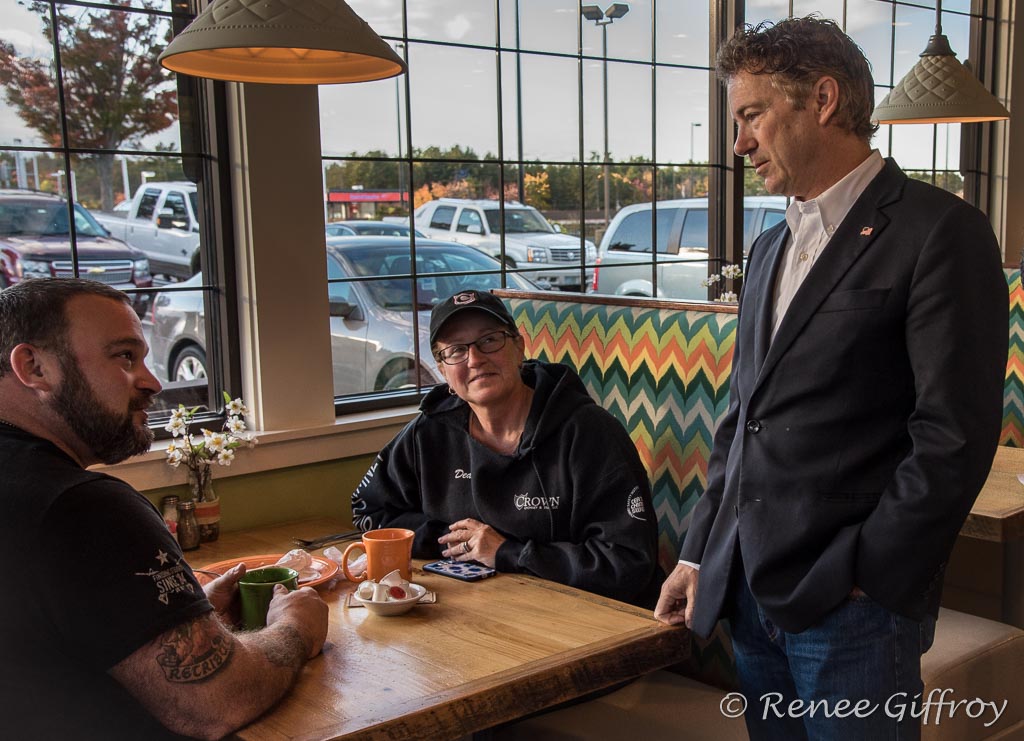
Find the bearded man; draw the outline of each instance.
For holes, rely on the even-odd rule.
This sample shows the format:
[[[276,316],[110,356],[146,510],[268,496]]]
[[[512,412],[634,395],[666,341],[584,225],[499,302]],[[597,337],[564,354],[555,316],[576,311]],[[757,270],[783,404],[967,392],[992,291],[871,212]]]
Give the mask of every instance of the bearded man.
[[[162,387],[143,362],[148,351],[140,322],[125,294],[94,281],[71,279],[26,280],[0,293],[0,560],[18,572],[18,578],[5,584],[6,598],[0,617],[0,738],[48,739],[220,738],[254,719],[284,695],[307,660],[319,654],[326,635],[327,607],[311,588],[275,594],[265,630],[236,635],[222,619],[232,605],[244,565],[209,584],[204,592],[154,506],[125,482],[86,468],[97,463],[115,463],[148,450],[152,439],[146,410]]]

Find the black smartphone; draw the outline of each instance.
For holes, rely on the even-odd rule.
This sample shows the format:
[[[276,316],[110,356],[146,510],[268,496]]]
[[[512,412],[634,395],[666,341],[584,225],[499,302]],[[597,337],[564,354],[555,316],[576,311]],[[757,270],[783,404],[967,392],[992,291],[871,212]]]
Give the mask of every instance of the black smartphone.
[[[465,581],[478,581],[497,574],[496,570],[474,561],[462,562],[451,560],[442,560],[424,564],[423,570]]]

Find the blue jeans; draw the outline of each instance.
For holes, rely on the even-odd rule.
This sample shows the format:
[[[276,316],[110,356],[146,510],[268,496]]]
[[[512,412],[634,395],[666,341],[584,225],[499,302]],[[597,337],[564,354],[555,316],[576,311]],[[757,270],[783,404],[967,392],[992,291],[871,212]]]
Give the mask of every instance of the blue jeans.
[[[813,626],[800,633],[785,633],[769,620],[753,598],[741,571],[735,588],[734,611],[730,621],[740,687],[747,701],[745,719],[751,740],[796,741],[803,739],[847,741],[917,741],[920,737],[920,719],[912,715],[911,708],[924,689],[920,676],[920,659],[934,638],[934,619],[928,616],[923,623],[892,613],[866,596],[848,598]]]

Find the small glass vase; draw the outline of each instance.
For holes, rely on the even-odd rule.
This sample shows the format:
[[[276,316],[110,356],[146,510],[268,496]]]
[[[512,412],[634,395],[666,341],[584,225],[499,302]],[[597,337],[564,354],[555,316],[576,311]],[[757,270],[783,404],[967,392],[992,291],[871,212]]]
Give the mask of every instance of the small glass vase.
[[[213,489],[211,468],[207,465],[196,471],[189,469],[189,484],[195,504],[195,515],[199,528],[200,542],[213,542],[219,538],[220,526],[220,506],[219,499]]]

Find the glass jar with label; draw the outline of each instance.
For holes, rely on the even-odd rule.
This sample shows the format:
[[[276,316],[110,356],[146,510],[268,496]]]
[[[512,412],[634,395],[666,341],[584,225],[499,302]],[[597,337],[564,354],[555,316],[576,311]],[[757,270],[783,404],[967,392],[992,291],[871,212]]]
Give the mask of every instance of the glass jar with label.
[[[200,543],[199,527],[195,515],[195,503],[191,501],[180,501],[177,505],[178,516],[177,531],[179,545],[183,551],[198,549]]]

